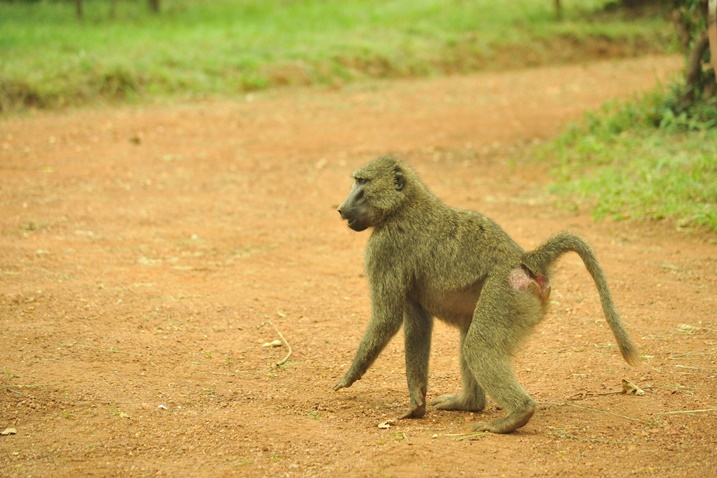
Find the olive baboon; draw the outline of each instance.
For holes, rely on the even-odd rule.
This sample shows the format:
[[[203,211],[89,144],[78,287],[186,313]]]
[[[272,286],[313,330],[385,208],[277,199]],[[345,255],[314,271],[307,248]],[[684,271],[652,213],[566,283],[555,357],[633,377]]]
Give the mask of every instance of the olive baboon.
[[[486,392],[508,412],[507,416],[490,423],[478,423],[476,430],[507,434],[526,424],[534,413],[536,403],[517,382],[509,362],[510,355],[543,317],[548,306],[550,265],[566,252],[573,251],[580,256],[596,284],[605,316],[625,360],[632,365],[638,363],[639,355],[623,325],[612,300],[604,274],[591,248],[578,236],[565,232],[554,235],[533,251],[526,252],[493,221],[477,212],[461,210],[446,205],[429,191],[413,170],[396,158],[385,155],[354,171],[355,182],[348,197],[337,210],[355,232],[374,227],[366,247],[365,262],[373,314],[351,366],[333,390],[348,387],[361,378],[400,327],[404,326],[406,370],[410,401],[409,410],[400,418],[421,417],[425,414],[430,344],[434,316],[460,329],[460,364],[463,390],[459,396],[440,396],[432,402],[440,410],[481,411],[486,403]]]

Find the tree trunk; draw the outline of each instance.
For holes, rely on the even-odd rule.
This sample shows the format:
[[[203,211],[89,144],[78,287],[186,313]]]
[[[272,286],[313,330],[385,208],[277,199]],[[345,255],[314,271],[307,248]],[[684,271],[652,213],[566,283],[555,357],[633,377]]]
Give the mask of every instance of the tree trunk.
[[[79,21],[83,19],[83,4],[82,0],[75,0],[76,14],[76,15]]]
[[[160,0],[149,0],[149,3],[150,9],[153,13],[158,14],[160,11]]]
[[[709,45],[711,54],[711,62],[714,71],[717,75],[717,0],[709,0],[707,20],[708,28]]]
[[[709,38],[705,31],[695,43],[690,54],[686,68],[685,75],[685,79],[686,83],[684,92],[682,98],[683,105],[687,107],[695,102],[696,96],[696,92],[701,89],[702,83],[702,59],[705,53],[709,48]]]

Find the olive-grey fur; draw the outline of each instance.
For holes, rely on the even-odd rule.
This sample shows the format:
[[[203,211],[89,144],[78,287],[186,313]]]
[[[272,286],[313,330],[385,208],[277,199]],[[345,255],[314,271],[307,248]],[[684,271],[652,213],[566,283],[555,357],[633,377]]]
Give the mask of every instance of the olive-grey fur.
[[[433,403],[438,409],[480,411],[485,407],[487,393],[508,412],[507,416],[494,422],[477,424],[476,430],[508,433],[526,424],[535,411],[535,402],[518,383],[510,365],[510,356],[546,313],[548,303],[550,266],[564,253],[574,251],[580,255],[596,284],[605,315],[625,360],[633,365],[639,361],[639,355],[623,325],[612,299],[603,271],[588,244],[573,233],[562,232],[553,236],[533,251],[526,252],[493,221],[479,213],[450,207],[432,194],[412,169],[395,157],[383,156],[354,171],[354,187],[338,211],[352,229],[359,231],[372,227],[373,231],[366,247],[365,262],[372,307],[372,315],[351,367],[333,389],[348,387],[361,378],[393,336],[404,326],[406,370],[409,393],[409,409],[401,418],[420,417],[425,414],[431,334],[434,316],[459,328],[461,341],[460,365],[463,389],[461,395],[438,397]]]

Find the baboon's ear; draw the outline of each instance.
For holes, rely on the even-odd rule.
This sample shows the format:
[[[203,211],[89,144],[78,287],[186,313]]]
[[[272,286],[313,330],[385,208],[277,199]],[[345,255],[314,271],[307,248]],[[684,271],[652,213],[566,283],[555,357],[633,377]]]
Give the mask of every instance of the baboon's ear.
[[[395,190],[400,191],[404,188],[405,184],[405,178],[402,171],[399,167],[394,168],[395,180]]]

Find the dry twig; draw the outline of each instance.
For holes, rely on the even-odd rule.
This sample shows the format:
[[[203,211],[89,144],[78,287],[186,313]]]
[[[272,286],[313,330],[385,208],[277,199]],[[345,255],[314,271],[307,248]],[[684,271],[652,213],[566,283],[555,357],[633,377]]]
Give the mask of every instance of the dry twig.
[[[674,411],[664,412],[656,414],[655,417],[658,418],[668,415],[685,414],[695,414],[702,413],[717,412],[717,408],[713,408],[711,409],[688,410]]]
[[[281,332],[279,330],[273,323],[270,319],[268,322],[274,329],[277,333],[284,344],[288,349],[287,355],[280,361],[274,365],[278,367],[286,363],[292,354],[292,348]]]
[[[628,445],[633,444],[633,442],[619,441],[615,441],[606,439],[598,438],[584,438],[571,433],[568,433],[565,429],[561,429],[556,427],[548,426],[547,428],[551,430],[551,434],[558,437],[571,439],[586,443],[614,444]]]
[[[568,400],[575,401],[579,400],[583,400],[589,397],[603,396],[612,395],[623,394],[623,391],[599,392],[592,392],[582,391],[576,393],[569,397],[568,396]]]
[[[566,406],[570,406],[576,408],[582,409],[615,416],[629,420],[639,422],[644,422],[642,420],[624,415],[622,415],[612,412],[595,408],[582,406],[573,403],[565,402],[545,402],[549,405]]]
[[[457,441],[464,441],[466,440],[471,441],[479,439],[490,435],[490,432],[484,431],[480,431],[478,432],[474,432],[454,434],[446,434],[445,436],[453,439]]]

